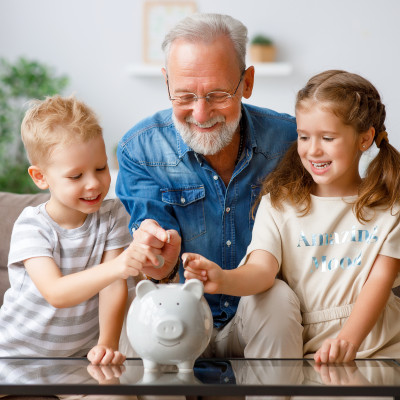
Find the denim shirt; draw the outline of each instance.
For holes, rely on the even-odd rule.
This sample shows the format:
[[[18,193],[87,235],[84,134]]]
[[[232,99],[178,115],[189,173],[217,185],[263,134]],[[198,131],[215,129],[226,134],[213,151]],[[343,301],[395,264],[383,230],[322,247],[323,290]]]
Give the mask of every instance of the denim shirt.
[[[115,191],[131,216],[129,227],[132,231],[138,228],[143,219],[154,219],[165,229],[176,229],[182,237],[182,252],[192,252],[200,254],[216,263],[224,269],[235,269],[243,258],[250,242],[253,224],[252,207],[260,191],[263,179],[276,165],[289,146],[297,137],[295,119],[291,116],[242,103],[242,132],[245,136],[245,143],[241,158],[237,164],[227,187],[221,178],[202,156],[187,146],[175,128],[172,119],[172,109],[161,111],[139,123],[126,133],[119,143],[118,152],[119,172]],[[215,327],[222,327],[235,315],[240,297],[204,294],[213,313]],[[180,277],[183,282],[183,270],[181,266]]]

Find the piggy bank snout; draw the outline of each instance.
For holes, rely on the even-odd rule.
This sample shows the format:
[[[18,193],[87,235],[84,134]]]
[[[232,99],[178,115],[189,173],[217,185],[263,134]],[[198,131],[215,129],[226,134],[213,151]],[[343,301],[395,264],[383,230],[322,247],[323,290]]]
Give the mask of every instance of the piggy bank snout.
[[[174,340],[180,338],[184,332],[184,328],[182,322],[178,319],[169,317],[161,320],[156,324],[155,329],[155,334],[158,338],[166,340]]]

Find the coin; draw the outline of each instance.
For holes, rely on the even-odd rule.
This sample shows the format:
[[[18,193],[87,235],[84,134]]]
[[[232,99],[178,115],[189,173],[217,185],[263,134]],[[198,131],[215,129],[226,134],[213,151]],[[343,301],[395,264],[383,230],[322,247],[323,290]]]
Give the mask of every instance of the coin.
[[[158,269],[163,267],[164,263],[164,257],[160,255],[156,255],[157,259],[158,259],[159,263],[158,265],[154,265],[154,267]]]

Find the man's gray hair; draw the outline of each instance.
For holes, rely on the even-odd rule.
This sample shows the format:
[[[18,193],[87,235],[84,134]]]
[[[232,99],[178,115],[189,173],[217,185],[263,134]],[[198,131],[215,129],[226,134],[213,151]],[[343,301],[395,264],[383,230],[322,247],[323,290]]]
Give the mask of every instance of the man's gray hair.
[[[170,50],[172,43],[178,39],[182,39],[193,42],[201,41],[206,43],[211,42],[220,35],[225,35],[231,39],[235,49],[241,71],[244,71],[246,67],[246,48],[248,40],[248,30],[241,22],[228,15],[205,13],[197,13],[183,19],[168,32],[162,44],[162,48],[165,55],[165,62],[167,67]]]

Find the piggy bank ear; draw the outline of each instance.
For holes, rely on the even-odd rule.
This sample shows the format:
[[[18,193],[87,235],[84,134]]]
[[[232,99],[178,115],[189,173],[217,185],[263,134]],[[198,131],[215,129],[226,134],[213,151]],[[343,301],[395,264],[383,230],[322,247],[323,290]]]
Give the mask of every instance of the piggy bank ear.
[[[136,287],[136,297],[140,299],[146,294],[151,291],[154,290],[158,289],[158,288],[154,283],[149,280],[143,280],[139,282]]]
[[[182,286],[182,290],[190,291],[199,300],[200,300],[204,292],[204,288],[202,283],[200,280],[196,279],[190,279]]]

